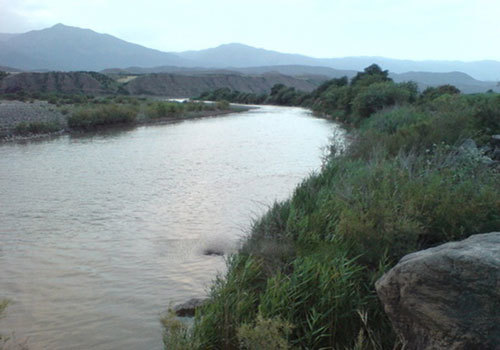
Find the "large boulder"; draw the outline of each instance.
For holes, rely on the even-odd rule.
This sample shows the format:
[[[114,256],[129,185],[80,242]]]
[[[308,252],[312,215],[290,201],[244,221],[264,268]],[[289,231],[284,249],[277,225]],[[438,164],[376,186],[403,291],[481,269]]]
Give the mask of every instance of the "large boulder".
[[[376,289],[395,330],[406,343],[406,350],[426,349],[467,350],[500,350],[500,232],[474,235],[463,241],[447,243],[436,247],[410,254],[402,258],[399,263],[376,282]]]

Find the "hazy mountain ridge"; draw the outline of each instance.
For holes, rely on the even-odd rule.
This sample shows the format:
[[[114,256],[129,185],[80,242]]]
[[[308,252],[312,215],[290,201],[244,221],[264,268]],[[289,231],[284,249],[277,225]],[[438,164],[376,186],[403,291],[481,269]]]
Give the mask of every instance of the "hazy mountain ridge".
[[[494,61],[461,62],[457,61],[420,61],[400,60],[377,57],[314,58],[302,55],[281,53],[240,44],[227,44],[205,50],[168,53],[151,49],[119,39],[110,35],[97,33],[89,29],[83,29],[59,24],[49,28],[20,34],[0,34],[0,66],[6,66],[13,71],[17,69],[46,71],[55,70],[63,71],[102,70],[107,73],[128,74],[168,73],[182,75],[210,75],[214,74],[245,75],[257,75],[272,73],[306,78],[315,83],[321,80],[343,76],[351,77],[370,64],[375,63],[388,70],[395,81],[415,80],[421,88],[445,84],[453,84],[465,92],[483,92],[489,89],[498,90],[496,80],[500,80],[500,62]],[[489,82],[476,80],[479,76],[491,81]]]
[[[140,45],[130,43],[107,34],[100,34],[88,29],[84,29],[58,24],[50,28],[33,31],[17,35],[5,41],[0,42],[0,64],[27,70],[47,69],[52,70],[100,70],[111,67],[122,67],[134,65],[145,66],[155,66],[167,64],[172,65],[182,65],[187,61],[173,54],[147,48]]]
[[[394,59],[382,57],[353,57],[331,58],[315,58],[302,55],[282,53],[274,51],[256,48],[245,45],[232,43],[221,45],[217,47],[198,51],[191,51],[176,53],[181,57],[197,61],[207,67],[218,68],[222,67],[229,68],[235,68],[278,65],[297,65],[331,67],[340,70],[351,70],[360,71],[371,64],[375,63],[388,70],[395,73],[402,73],[412,71],[423,71],[441,73],[459,71],[470,75],[477,79],[489,81],[500,81],[500,61],[487,60],[470,62],[429,60],[421,61]]]

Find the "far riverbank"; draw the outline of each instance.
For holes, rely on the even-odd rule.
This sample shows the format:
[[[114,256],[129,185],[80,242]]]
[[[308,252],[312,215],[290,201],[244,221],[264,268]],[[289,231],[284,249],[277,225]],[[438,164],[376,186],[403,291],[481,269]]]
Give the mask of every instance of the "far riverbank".
[[[131,107],[136,112],[132,122],[97,125],[87,130],[73,129],[68,125],[68,118],[76,112],[95,107],[75,104],[58,105],[52,104],[47,101],[33,100],[28,102],[13,100],[0,100],[0,142],[5,142],[45,138],[65,134],[80,133],[88,131],[97,131],[104,128],[127,125],[133,127],[148,124],[165,124],[189,119],[211,117],[246,111],[252,108],[248,106],[220,105],[207,105],[199,106],[186,102],[175,102],[169,101],[163,103],[170,109],[162,112],[156,110],[162,101],[147,100],[137,103],[142,99],[136,98],[132,100],[127,99],[125,103],[119,103],[115,105]],[[99,105],[108,106],[110,101],[98,102]]]

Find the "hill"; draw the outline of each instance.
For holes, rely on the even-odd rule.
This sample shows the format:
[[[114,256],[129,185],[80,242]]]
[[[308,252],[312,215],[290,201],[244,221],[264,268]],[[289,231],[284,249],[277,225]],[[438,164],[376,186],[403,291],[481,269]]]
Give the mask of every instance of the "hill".
[[[45,73],[23,72],[25,73],[12,74],[0,80],[0,93],[15,93],[23,91],[29,93],[59,93],[68,94],[72,93],[101,94],[121,93],[137,95],[153,95],[171,97],[194,97],[206,91],[225,87],[243,92],[268,93],[273,85],[280,83],[304,91],[312,91],[322,80],[317,81],[313,79],[300,79],[278,74],[267,74],[256,76],[247,76],[240,74],[206,74],[196,75],[163,73],[159,74],[148,74],[132,77],[122,82],[113,79],[107,75],[95,72],[49,72]]]
[[[0,93],[16,93],[22,91],[30,93],[50,93],[54,92],[67,94],[74,93],[99,94],[112,93],[116,92],[119,86],[114,80],[102,74],[94,72],[70,72],[26,73],[11,74],[0,81]]]
[[[0,40],[0,65],[11,66],[26,70],[61,70],[65,71],[74,70],[100,70],[111,67],[125,67],[135,65],[147,67],[162,65],[184,65],[187,61],[173,54],[151,49],[119,39],[110,35],[97,33],[89,29],[84,29],[58,24],[49,28],[6,37],[2,35],[7,40]]]
[[[288,76],[276,74],[266,74],[258,76],[245,76],[238,74],[213,74],[201,75],[169,74],[164,73],[160,74],[151,74],[139,76],[125,84],[124,87],[130,94],[138,95],[142,94],[153,95],[158,95],[172,97],[194,97],[206,91],[213,90],[220,88],[227,88],[243,92],[262,93],[268,93],[273,85],[280,83],[304,91],[311,91],[317,87],[317,83],[303,79],[299,79]]]

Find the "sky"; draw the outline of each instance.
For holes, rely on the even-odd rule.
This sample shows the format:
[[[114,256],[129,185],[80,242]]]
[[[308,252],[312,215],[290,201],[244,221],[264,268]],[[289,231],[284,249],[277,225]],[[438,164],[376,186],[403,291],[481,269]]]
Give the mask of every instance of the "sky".
[[[168,52],[203,49],[234,42],[281,52],[302,54],[315,57],[376,56],[418,60],[437,59],[469,61],[488,59],[500,61],[500,0],[247,0],[15,0],[0,0],[0,33],[16,33],[46,28],[58,23],[90,29],[100,33],[107,33],[127,41]]]

